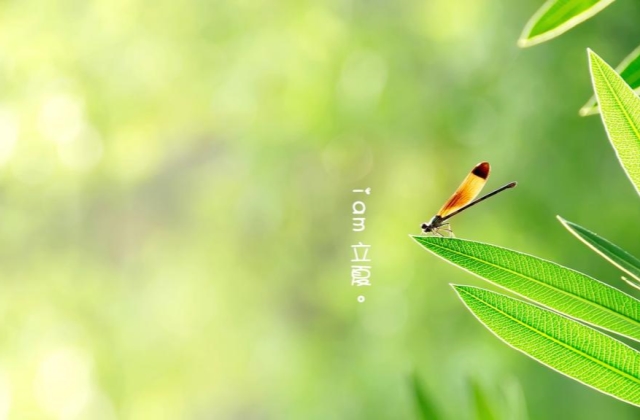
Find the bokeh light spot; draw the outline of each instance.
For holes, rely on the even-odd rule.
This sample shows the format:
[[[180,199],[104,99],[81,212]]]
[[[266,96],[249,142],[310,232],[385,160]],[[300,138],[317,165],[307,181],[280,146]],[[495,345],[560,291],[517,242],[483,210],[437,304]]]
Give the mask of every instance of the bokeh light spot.
[[[80,411],[84,409],[91,395],[91,361],[88,355],[79,348],[69,347],[61,347],[53,350],[45,354],[41,360],[34,383],[34,389],[38,403],[49,415],[58,418],[75,418]]]

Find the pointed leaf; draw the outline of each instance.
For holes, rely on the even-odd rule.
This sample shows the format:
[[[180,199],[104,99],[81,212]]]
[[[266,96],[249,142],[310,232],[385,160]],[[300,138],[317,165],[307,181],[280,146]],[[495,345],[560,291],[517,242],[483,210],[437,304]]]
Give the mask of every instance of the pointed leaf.
[[[636,93],[640,93],[640,46],[632,52],[616,67],[616,71]],[[585,116],[597,114],[599,111],[595,96],[592,96],[580,110],[579,113],[581,116]]]
[[[414,239],[432,253],[486,280],[536,302],[572,317],[631,338],[640,341],[640,301],[608,285],[579,272],[540,258],[488,244],[452,238],[414,236]]]
[[[613,0],[548,0],[532,17],[527,23],[518,41],[519,47],[529,47],[546,41],[556,37],[593,16],[613,2]]]
[[[592,80],[604,126],[623,168],[640,195],[640,98],[635,93],[613,69],[591,50],[588,51]]]
[[[592,232],[578,225],[557,216],[560,221],[570,232],[592,249],[617,267],[631,276],[640,282],[640,260],[635,257],[616,245]]]
[[[507,344],[545,365],[559,372],[599,391],[640,407],[640,353],[623,343],[580,323],[550,311],[489,290],[474,287],[453,285],[460,298],[481,323]]]

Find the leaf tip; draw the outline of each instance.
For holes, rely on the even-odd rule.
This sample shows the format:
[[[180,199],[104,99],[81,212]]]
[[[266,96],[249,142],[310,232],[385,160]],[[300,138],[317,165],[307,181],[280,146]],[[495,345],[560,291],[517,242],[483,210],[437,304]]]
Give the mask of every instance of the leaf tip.
[[[415,235],[409,234],[409,237],[415,241],[418,245],[419,245],[425,246],[424,241],[421,240],[425,237],[420,235]]]
[[[473,286],[464,285],[460,284],[453,283],[449,283],[449,284],[460,296],[460,293],[471,288],[473,288]]]
[[[461,285],[453,283],[449,283],[449,287],[450,285],[454,291],[458,296],[460,299],[461,297],[461,290],[460,292]]]
[[[580,117],[585,117],[589,116],[594,115],[597,113],[597,107],[595,107],[588,105],[590,106],[585,106],[580,109],[578,113]]]
[[[527,48],[533,45],[535,45],[534,44],[530,42],[530,39],[522,37],[517,40],[517,46],[520,48]]]
[[[563,218],[559,215],[556,216],[556,217],[564,227],[568,230],[573,233],[573,229],[572,224],[571,222]]]
[[[464,285],[458,284],[450,284],[454,290],[458,297],[468,309],[472,309],[469,306],[469,300],[473,298],[479,291],[486,290],[475,286]]]
[[[600,63],[605,61],[597,54],[592,50],[589,48],[587,48],[587,52],[590,66],[593,66],[594,63]]]

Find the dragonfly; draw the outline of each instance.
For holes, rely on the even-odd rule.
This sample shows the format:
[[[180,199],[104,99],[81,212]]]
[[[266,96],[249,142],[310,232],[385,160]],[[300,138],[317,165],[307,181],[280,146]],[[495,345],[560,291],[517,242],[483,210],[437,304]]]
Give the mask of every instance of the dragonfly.
[[[449,232],[449,236],[454,236],[450,224],[449,219],[467,209],[501,192],[516,186],[518,182],[511,182],[477,199],[475,199],[483,188],[488,178],[490,171],[490,164],[487,162],[481,162],[473,168],[453,194],[431,220],[421,225],[423,233],[432,233],[440,236],[444,236],[440,231],[444,231]]]

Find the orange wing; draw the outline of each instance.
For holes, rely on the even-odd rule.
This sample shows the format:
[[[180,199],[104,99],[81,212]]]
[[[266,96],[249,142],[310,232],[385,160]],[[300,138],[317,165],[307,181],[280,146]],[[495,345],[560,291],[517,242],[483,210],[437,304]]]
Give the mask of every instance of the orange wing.
[[[437,216],[444,217],[463,207],[475,199],[482,189],[485,184],[490,172],[490,166],[488,162],[481,162],[473,168],[455,192],[437,213]]]

